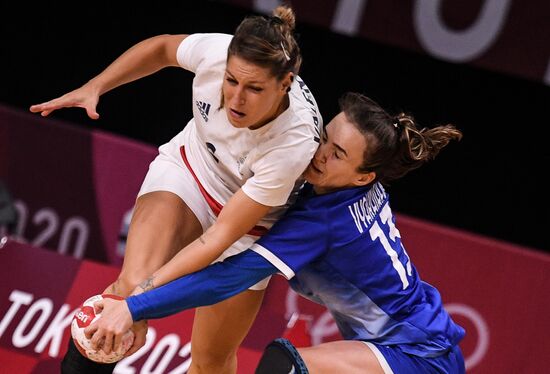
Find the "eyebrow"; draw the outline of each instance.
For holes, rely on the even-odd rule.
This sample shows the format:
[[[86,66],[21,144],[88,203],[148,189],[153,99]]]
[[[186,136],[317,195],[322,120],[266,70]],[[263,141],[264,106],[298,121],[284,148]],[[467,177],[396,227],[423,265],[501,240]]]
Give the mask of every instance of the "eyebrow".
[[[251,81],[246,83],[249,85],[260,85],[265,84],[265,81]],[[237,78],[227,69],[226,68],[226,72],[232,79],[237,80]]]
[[[347,157],[348,157],[348,155],[346,151],[342,147],[335,143],[333,143],[334,146]]]

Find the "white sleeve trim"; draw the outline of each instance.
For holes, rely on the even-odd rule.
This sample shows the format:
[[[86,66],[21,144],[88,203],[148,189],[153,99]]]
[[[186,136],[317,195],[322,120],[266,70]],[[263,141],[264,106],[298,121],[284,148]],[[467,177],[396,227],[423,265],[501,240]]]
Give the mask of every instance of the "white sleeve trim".
[[[254,251],[263,257],[273,265],[280,271],[281,271],[288,280],[294,277],[295,274],[293,270],[287,265],[266,248],[256,243],[249,248]]]

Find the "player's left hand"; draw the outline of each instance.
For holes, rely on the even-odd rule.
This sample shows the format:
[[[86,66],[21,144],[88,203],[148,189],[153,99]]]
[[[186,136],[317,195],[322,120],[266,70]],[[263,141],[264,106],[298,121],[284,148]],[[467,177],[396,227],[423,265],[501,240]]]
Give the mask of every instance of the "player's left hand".
[[[134,339],[133,344],[130,348],[125,354],[124,357],[130,356],[144,346],[146,341],[146,336],[148,329],[148,324],[147,320],[142,320],[133,324],[131,328],[134,333]]]
[[[91,339],[91,347],[96,350],[102,349],[107,354],[117,349],[121,342],[122,337],[132,326],[133,322],[132,317],[125,300],[116,300],[108,298],[102,300],[94,303],[95,313],[101,313],[101,317],[85,329],[84,332],[87,338]]]

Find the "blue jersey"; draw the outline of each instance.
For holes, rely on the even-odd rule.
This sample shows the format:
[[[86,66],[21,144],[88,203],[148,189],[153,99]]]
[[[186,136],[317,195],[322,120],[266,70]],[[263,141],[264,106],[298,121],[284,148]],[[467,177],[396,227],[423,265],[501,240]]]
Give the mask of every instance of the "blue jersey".
[[[198,272],[187,275],[158,288],[126,299],[133,320],[164,317],[189,308],[213,304],[239,293],[267,276],[280,272],[289,279],[293,289],[310,300],[325,305],[332,314],[344,339],[363,340],[380,345],[398,345],[403,352],[422,357],[436,357],[452,350],[464,336],[464,330],[454,322],[443,308],[441,299],[437,290],[420,279],[404,248],[391,211],[386,193],[380,183],[369,187],[352,188],[321,195],[315,195],[310,185],[305,185],[298,200],[276,224],[249,250],[212,265]]]
[[[464,330],[454,322],[443,308],[439,292],[435,288],[421,280],[404,247],[389,204],[388,197],[380,183],[371,186],[346,189],[317,196],[310,185],[306,185],[299,200],[271,230],[251,248],[269,261],[288,278],[293,289],[304,297],[327,307],[333,316],[344,339],[365,340],[384,345],[399,344],[404,352],[424,357],[438,356],[458,344],[464,335]]]

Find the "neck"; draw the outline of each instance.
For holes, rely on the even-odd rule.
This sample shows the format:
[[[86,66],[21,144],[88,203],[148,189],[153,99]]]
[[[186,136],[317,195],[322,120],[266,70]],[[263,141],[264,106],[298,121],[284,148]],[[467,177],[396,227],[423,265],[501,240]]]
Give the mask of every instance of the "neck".
[[[277,106],[273,115],[269,116],[264,120],[259,123],[249,127],[249,129],[253,129],[252,130],[260,128],[272,121],[282,114],[289,106],[289,98],[288,94],[286,94],[279,103],[279,105]]]

